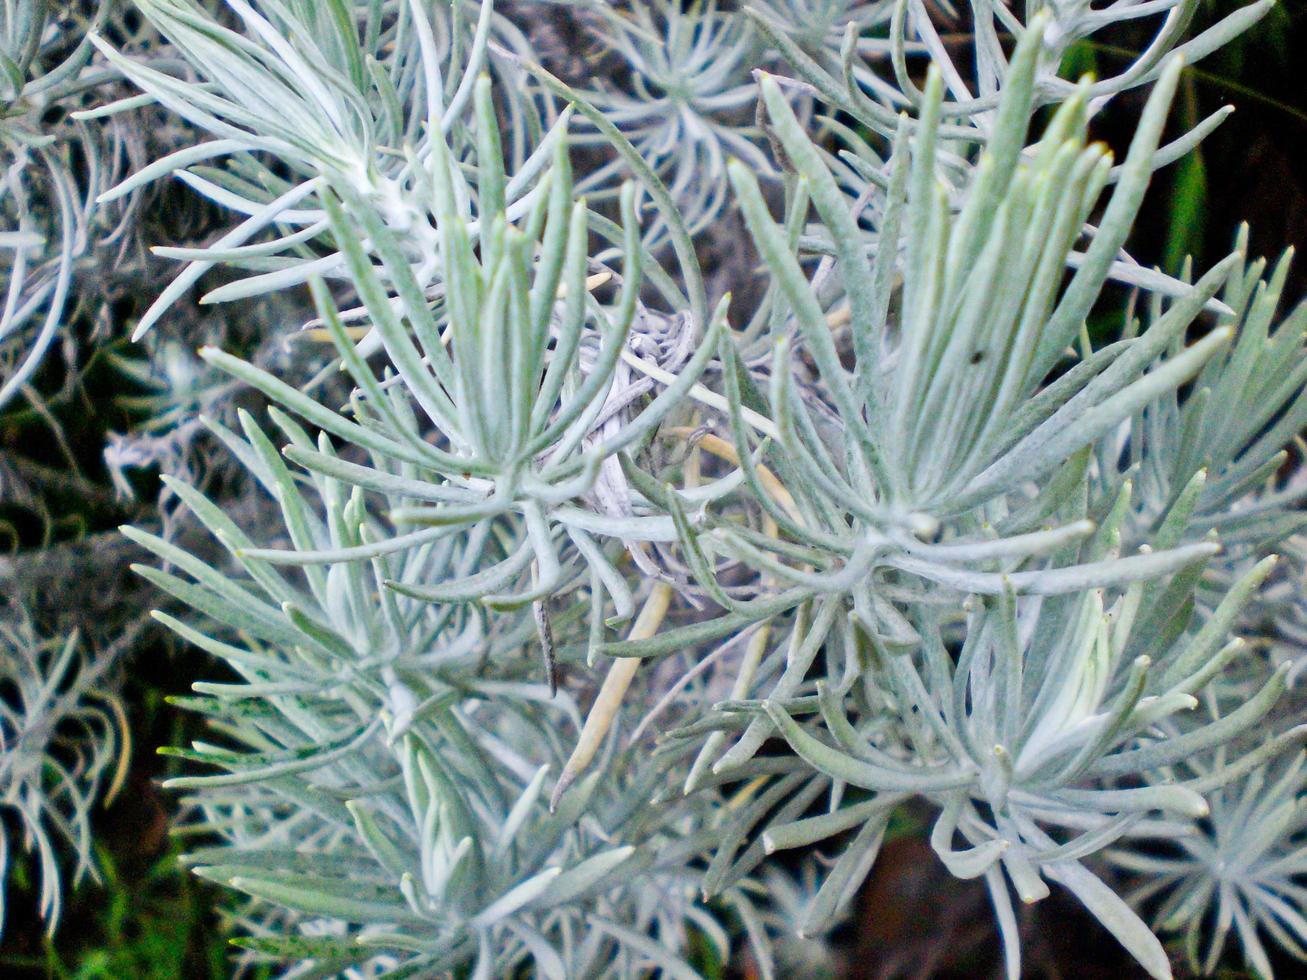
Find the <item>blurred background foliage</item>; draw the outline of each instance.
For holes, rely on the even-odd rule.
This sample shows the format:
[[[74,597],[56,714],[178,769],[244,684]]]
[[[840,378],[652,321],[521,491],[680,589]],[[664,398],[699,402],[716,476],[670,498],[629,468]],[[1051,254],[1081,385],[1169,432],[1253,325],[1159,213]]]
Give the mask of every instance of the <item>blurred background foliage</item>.
[[[1187,129],[1227,103],[1237,110],[1195,151],[1167,170],[1144,206],[1132,249],[1141,262],[1152,262],[1175,274],[1186,256],[1193,255],[1196,268],[1206,268],[1227,253],[1241,222],[1251,225],[1250,255],[1276,255],[1285,248],[1307,245],[1307,102],[1297,70],[1302,46],[1307,39],[1307,4],[1282,1],[1252,29],[1195,66],[1186,66],[1171,126]],[[1068,57],[1066,76],[1113,65],[1138,54],[1125,43],[1126,30],[1120,47],[1081,42]],[[1112,142],[1126,133],[1112,124],[1133,118],[1143,97],[1137,94],[1135,106],[1122,99],[1098,119],[1098,137]],[[1191,29],[1199,32],[1240,6],[1236,0],[1205,0]],[[1302,267],[1292,270],[1287,295],[1300,295],[1307,280]],[[1239,183],[1248,191],[1237,196],[1222,191]]]

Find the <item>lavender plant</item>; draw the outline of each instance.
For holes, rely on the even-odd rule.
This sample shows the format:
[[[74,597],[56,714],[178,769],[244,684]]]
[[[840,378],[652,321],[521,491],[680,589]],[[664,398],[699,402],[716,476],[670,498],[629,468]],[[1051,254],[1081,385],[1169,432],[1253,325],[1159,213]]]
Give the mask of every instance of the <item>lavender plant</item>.
[[[93,130],[63,119],[95,79],[86,76],[92,50],[87,32],[101,26],[115,5],[102,3],[80,28],[56,22],[48,4],[30,0],[6,4],[0,18],[3,117],[0,121],[0,211],[4,215],[0,241],[6,290],[0,318],[0,408],[22,390],[56,340],[74,289],[74,264],[89,249],[96,219],[95,197],[115,182],[114,133]]]
[[[112,798],[125,777],[130,745],[124,709],[103,683],[123,648],[102,650],[89,657],[77,632],[47,641],[38,635],[25,609],[10,600],[5,603],[0,624],[0,746],[0,842],[0,885],[7,885],[10,871],[23,851],[31,855],[39,878],[38,910],[53,931],[62,910],[61,864],[69,851],[74,861],[74,882],[95,874],[93,859],[92,810],[102,795]],[[0,927],[4,925],[5,888],[0,887]],[[16,826],[18,833],[10,837],[10,828]]]
[[[760,134],[749,125],[754,95],[749,73],[756,46],[752,26],[737,14],[718,11],[716,3],[697,3],[683,10],[681,4],[656,1],[624,11],[606,9],[596,28],[603,51],[620,55],[623,63],[617,75],[621,88],[600,75],[581,89],[586,102],[622,131],[668,189],[691,234],[712,227],[727,204],[726,159],[736,157],[765,174],[772,168],[758,145]],[[587,174],[577,190],[597,196],[613,193],[623,168],[621,156],[613,155],[609,162]],[[656,222],[645,240],[654,244],[665,228]]]
[[[1277,948],[1300,961],[1305,958],[1299,889],[1304,851],[1301,795],[1303,755],[1298,750],[1252,768],[1241,767],[1236,777],[1211,795],[1211,811],[1198,832],[1174,839],[1169,851],[1159,853],[1157,848],[1110,851],[1109,860],[1140,875],[1133,902],[1155,904],[1154,921],[1159,931],[1182,933],[1186,959],[1193,972],[1213,973],[1233,930],[1249,968],[1264,976],[1275,974],[1263,936],[1269,937]],[[1210,756],[1177,761],[1184,772],[1208,780],[1230,764],[1223,746]],[[1208,710],[1214,709],[1220,699],[1212,699]]]
[[[1126,250],[1153,173],[1189,152],[1227,113],[1166,142],[1170,106],[1185,67],[1259,20],[1270,2],[1248,4],[1197,37],[1185,37],[1198,1],[974,3],[963,45],[942,38],[944,10],[922,3],[422,3],[415,0],[135,0],[157,40],[134,45],[90,29],[76,57],[138,87],[79,114],[88,133],[149,105],[187,135],[96,196],[101,207],[175,179],[212,209],[212,234],[154,249],[184,269],[153,291],[132,332],[147,354],[118,364],[146,385],[147,420],[118,447],[120,469],[170,459],[192,439],[212,440],[244,476],[211,481],[201,465],[165,466],[166,492],[200,534],[183,535],[174,509],[122,533],[157,561],[136,567],[160,597],[155,618],[224,673],[178,701],[211,729],[176,754],[189,867],[231,892],[242,955],[298,976],[691,976],[700,938],[723,960],[745,947],[765,977],[831,966],[822,937],[843,918],[901,814],[928,814],[930,846],[949,873],[987,886],[1010,978],[1022,974],[1017,906],[1066,890],[1155,978],[1172,975],[1165,939],[1180,931],[1194,969],[1216,970],[1232,927],[1252,968],[1270,975],[1269,943],[1302,956],[1301,706],[1287,690],[1303,636],[1300,433],[1306,409],[1303,309],[1280,315],[1289,258],[1267,271],[1240,236],[1231,255],[1200,273],[1145,269]],[[1058,75],[1069,45],[1152,16],[1157,36],[1123,71],[1101,80]],[[244,303],[258,321],[251,344],[214,337],[195,362],[166,331],[189,318],[200,281],[203,303]],[[1149,89],[1121,162],[1091,136],[1103,106],[1135,88]],[[736,211],[743,220],[742,262],[708,260]],[[1124,308],[1120,330],[1099,341],[1087,320]],[[18,260],[37,242],[18,236],[9,293],[24,295]],[[307,343],[319,357],[268,357],[269,349]],[[15,19],[14,45],[49,35]],[[157,431],[169,453],[141,449]]]

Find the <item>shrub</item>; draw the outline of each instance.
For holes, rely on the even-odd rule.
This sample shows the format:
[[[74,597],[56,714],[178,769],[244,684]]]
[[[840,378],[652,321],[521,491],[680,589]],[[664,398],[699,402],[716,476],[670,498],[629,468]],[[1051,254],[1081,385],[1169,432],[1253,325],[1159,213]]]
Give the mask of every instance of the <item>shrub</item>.
[[[792,937],[821,938],[840,920],[905,812],[929,814],[929,844],[950,874],[987,886],[1011,978],[1022,973],[1016,908],[1065,888],[1156,978],[1172,973],[1162,936],[1183,930],[1194,969],[1215,970],[1232,927],[1252,968],[1270,974],[1266,941],[1303,958],[1300,708],[1285,693],[1299,651],[1306,306],[1281,315],[1288,257],[1267,275],[1246,244],[1200,274],[1144,268],[1125,250],[1154,172],[1189,153],[1226,113],[1164,141],[1180,74],[1271,9],[1255,2],[1186,40],[1197,0],[972,4],[965,44],[943,43],[935,4],[892,2],[419,3],[408,0],[135,0],[147,23],[111,31],[113,3],[45,25],[43,4],[14,4],[6,22],[11,265],[2,343],[17,351],[4,393],[27,385],[96,246],[104,207],[139,221],[171,176],[206,204],[200,229],[154,251],[182,268],[163,286],[155,261],[131,267],[150,304],[133,325],[147,358],[117,362],[151,390],[111,463],[163,469],[159,513],[122,532],[157,560],[136,568],[156,589],[154,617],[222,672],[181,701],[212,733],[172,752],[190,765],[177,779],[192,871],[231,890],[244,954],[300,975],[691,976],[701,938],[723,959],[744,942],[764,975],[830,959]],[[114,186],[53,155],[67,140],[101,148],[140,111],[169,122]],[[1109,78],[1062,78],[1071,48],[1126,21],[1161,18],[1147,50]],[[1102,107],[1137,88],[1148,90],[1121,161],[1090,135]],[[188,297],[203,278],[202,304],[228,304],[245,331],[212,331]],[[95,784],[114,731],[104,714],[91,710]],[[85,107],[43,135],[50,104],[77,95]],[[33,223],[76,211],[50,245]],[[195,363],[170,337],[206,342]],[[1124,307],[1117,328],[1088,329]]]

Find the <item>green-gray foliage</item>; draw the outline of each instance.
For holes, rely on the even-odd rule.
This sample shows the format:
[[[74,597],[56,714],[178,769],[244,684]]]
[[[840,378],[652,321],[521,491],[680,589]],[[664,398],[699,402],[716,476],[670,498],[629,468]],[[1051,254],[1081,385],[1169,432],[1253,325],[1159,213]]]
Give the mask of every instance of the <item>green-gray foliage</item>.
[[[174,176],[211,209],[207,239],[161,243],[157,258],[183,264],[166,284],[141,265],[148,302],[132,331],[151,355],[116,362],[150,392],[128,398],[170,450],[116,442],[110,464],[164,468],[161,520],[122,532],[157,561],[136,567],[160,597],[155,618],[225,673],[177,703],[208,721],[211,735],[176,749],[189,867],[232,892],[243,955],[302,976],[692,976],[696,948],[723,960],[745,942],[765,976],[830,967],[820,939],[842,918],[904,811],[930,814],[929,844],[950,874],[986,882],[1011,978],[1022,972],[1016,907],[1065,888],[1156,978],[1171,975],[1165,937],[1180,931],[1196,968],[1216,969],[1232,927],[1251,967],[1269,974],[1268,941],[1303,958],[1302,706],[1288,693],[1304,643],[1301,441],[1307,410],[1304,306],[1281,312],[1289,257],[1267,271],[1241,237],[1226,260],[1173,276],[1141,266],[1126,250],[1151,179],[1219,125],[1225,111],[1166,141],[1171,103],[1184,68],[1258,21],[1270,0],[1245,5],[1196,38],[1185,34],[1199,0],[974,2],[965,44],[946,44],[926,0],[568,3],[383,0],[136,0],[150,38],[109,37],[92,21],[62,69],[41,59],[33,4],[5,4],[6,148],[27,166],[54,147],[23,100],[86,68],[121,86],[75,118],[97,147],[127,114],[151,106],[172,127],[116,186],[87,185],[83,211],[142,198]],[[13,165],[10,296],[73,276],[86,235],[63,234],[61,258],[35,261],[33,184]],[[1058,77],[1070,46],[1148,16],[1158,32],[1140,56],[1104,79]],[[197,319],[191,290],[216,275],[199,303],[244,303],[256,321],[243,345],[200,335],[202,364],[160,334]],[[1149,90],[1120,161],[1091,135],[1103,105],[1139,87]],[[7,311],[0,343],[29,336],[35,358],[61,325],[58,288],[38,329]],[[219,447],[233,467],[170,463],[190,442]],[[1119,332],[1097,342],[1086,322],[1125,307]],[[797,852],[794,877],[770,856]],[[277,358],[301,344],[323,357]],[[49,647],[25,632],[15,651]]]
[[[0,885],[7,884],[9,869],[23,851],[28,853],[39,876],[39,912],[53,931],[63,908],[60,867],[65,852],[71,852],[75,864],[74,881],[95,873],[93,858],[92,811],[102,793],[120,783],[128,750],[126,724],[121,705],[103,689],[106,674],[115,661],[114,650],[88,657],[77,633],[45,641],[37,635],[25,610],[6,600],[0,612],[0,741]],[[0,927],[4,924],[5,889],[0,886]]]

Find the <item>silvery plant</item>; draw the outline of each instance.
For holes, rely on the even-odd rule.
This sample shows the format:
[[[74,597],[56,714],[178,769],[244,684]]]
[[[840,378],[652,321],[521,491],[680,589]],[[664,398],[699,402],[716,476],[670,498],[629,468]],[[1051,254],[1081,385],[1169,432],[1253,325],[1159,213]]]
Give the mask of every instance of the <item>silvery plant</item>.
[[[1246,231],[1223,262],[1163,273],[1126,250],[1151,179],[1219,125],[1227,109],[1177,134],[1168,119],[1182,71],[1259,21],[1271,0],[1244,5],[1200,35],[1188,31],[1200,0],[973,0],[961,44],[927,0],[622,0],[146,0],[93,4],[6,0],[0,11],[5,299],[0,327],[0,402],[40,404],[44,354],[107,347],[144,418],[105,452],[125,494],[133,467],[161,470],[158,506],[122,531],[150,588],[130,637],[165,627],[210,677],[179,701],[208,734],[170,753],[188,869],[226,889],[241,964],[274,963],[285,977],[694,977],[697,948],[775,976],[829,973],[839,961],[824,939],[844,918],[887,841],[917,827],[946,871],[987,888],[1009,978],[1021,976],[1020,908],[1060,891],[1082,904],[1153,978],[1240,962],[1268,977],[1278,956],[1307,959],[1307,718],[1296,689],[1307,637],[1304,451],[1307,311],[1283,300],[1289,265],[1248,256]],[[20,818],[0,857],[34,851],[42,871],[41,913],[58,918],[60,840],[91,873],[90,802],[114,783],[123,717],[77,634],[44,636],[17,610],[2,624],[0,811]],[[1106,78],[1061,76],[1067,50],[1141,19],[1157,28],[1137,58]],[[130,322],[88,332],[110,273],[130,283],[141,301]],[[1117,155],[1091,136],[1107,104],[1134,127]],[[201,217],[169,224],[151,217],[171,202]],[[1119,313],[1107,336],[1086,323]]]

